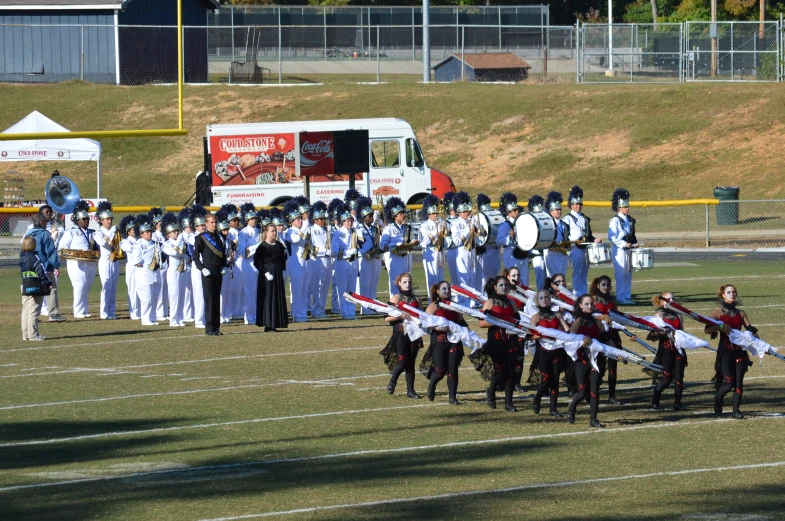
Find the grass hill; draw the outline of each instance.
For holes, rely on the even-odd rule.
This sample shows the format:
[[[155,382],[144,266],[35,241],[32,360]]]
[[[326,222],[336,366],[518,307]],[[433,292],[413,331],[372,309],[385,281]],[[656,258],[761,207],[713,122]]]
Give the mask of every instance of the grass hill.
[[[336,85],[297,87],[244,87],[210,86],[185,88],[185,124],[190,136],[182,138],[103,139],[103,193],[117,204],[181,204],[193,193],[193,177],[202,166],[202,137],[207,124],[220,123],[371,117],[400,117],[410,122],[418,135],[428,163],[450,174],[459,188],[475,193],[482,190],[495,198],[508,188],[522,197],[555,189],[566,192],[573,183],[583,185],[587,199],[607,199],[616,186],[626,186],[636,199],[709,198],[715,185],[740,185],[743,198],[785,198],[785,158],[780,152],[785,119],[785,104],[781,84],[600,85],[540,84],[536,85],[408,84]],[[72,130],[97,130],[176,127],[176,87],[166,86],[118,87],[70,82],[56,85],[0,85],[0,128],[8,127],[35,109]],[[95,165],[86,163],[29,163],[4,164],[27,174],[28,197],[40,189],[53,168],[74,179],[86,197],[95,193]]]

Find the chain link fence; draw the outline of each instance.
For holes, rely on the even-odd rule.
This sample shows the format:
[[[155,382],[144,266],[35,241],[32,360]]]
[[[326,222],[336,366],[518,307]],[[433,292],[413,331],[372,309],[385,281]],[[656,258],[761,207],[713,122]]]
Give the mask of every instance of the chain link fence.
[[[682,60],[683,28],[682,24],[613,24],[611,30],[607,24],[584,24],[579,27],[581,58],[579,62],[578,78],[581,83],[680,83],[682,78]]]
[[[686,22],[686,48],[687,54],[686,81],[780,81],[780,24],[776,21],[768,22]]]

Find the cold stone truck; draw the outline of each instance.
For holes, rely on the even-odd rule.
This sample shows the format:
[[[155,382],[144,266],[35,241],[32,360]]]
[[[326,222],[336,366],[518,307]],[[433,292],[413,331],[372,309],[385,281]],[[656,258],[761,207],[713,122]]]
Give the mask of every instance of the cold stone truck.
[[[218,206],[228,203],[240,204],[249,201],[258,206],[280,205],[293,197],[304,193],[304,178],[310,179],[308,198],[327,202],[336,197],[341,198],[350,186],[350,177],[354,173],[356,189],[372,198],[396,196],[408,204],[420,203],[430,192],[440,197],[456,188],[449,176],[427,165],[411,126],[405,120],[390,118],[338,120],[209,125],[205,139],[205,168],[211,182],[212,204]]]

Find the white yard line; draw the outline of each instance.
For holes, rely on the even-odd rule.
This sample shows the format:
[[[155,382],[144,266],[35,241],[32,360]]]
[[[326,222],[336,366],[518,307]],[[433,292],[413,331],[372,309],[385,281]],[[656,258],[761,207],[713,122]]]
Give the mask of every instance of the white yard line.
[[[380,349],[379,345],[370,347],[346,348],[275,353],[251,355],[241,355],[225,357],[220,357],[204,359],[182,360],[166,362],[120,366],[108,368],[77,368],[66,370],[0,376],[0,379],[25,377],[34,376],[42,376],[77,373],[82,373],[91,371],[102,372],[107,372],[122,371],[130,369],[137,369],[178,365],[243,360],[262,358],[269,358],[291,356],[315,355],[329,353],[333,353]],[[46,368],[34,368],[20,371],[26,371]]]
[[[244,420],[178,426],[129,431],[119,431],[103,433],[25,442],[16,442],[0,444],[0,448],[5,447],[44,445],[113,437],[131,436],[141,434],[153,434],[183,430],[217,428],[221,427],[305,419],[384,412],[430,407],[436,407],[450,405],[446,403],[428,403],[424,404],[378,408],[349,410],[286,416],[259,418]]]
[[[321,506],[254,514],[205,519],[200,521],[233,521],[247,519],[260,518],[354,508],[364,508],[397,504],[494,494],[499,494],[551,488],[559,488],[631,480],[647,479],[661,477],[671,477],[712,472],[721,472],[781,467],[785,465],[785,461],[720,467],[708,467],[675,471],[655,472],[643,474],[636,474],[547,483],[540,483],[521,485],[498,489],[489,489],[418,496],[375,501],[326,505]]]
[[[0,492],[88,483],[93,482],[109,481],[183,472],[192,473],[217,469],[229,469],[253,466],[262,466],[344,458],[371,455],[403,453],[417,451],[498,444],[523,441],[592,435],[608,435],[622,432],[679,427],[696,426],[737,421],[730,419],[713,419],[709,420],[672,422],[653,425],[645,425],[607,429],[596,429],[572,432],[564,432],[548,434],[486,439],[426,445],[422,445],[385,449],[364,450],[303,457],[203,466],[162,470],[111,476],[106,476],[22,485],[14,485],[0,488]],[[748,416],[748,421],[776,420],[785,418],[785,416],[773,417],[769,416],[755,417]]]
[[[13,405],[0,406],[0,410],[11,410],[53,406],[103,402],[141,398],[181,395],[195,394],[211,392],[221,392],[242,389],[270,387],[275,386],[292,385],[287,381],[276,381],[262,384],[255,384],[214,388],[164,392],[154,393],[145,393],[86,399]],[[320,383],[345,380],[374,378],[382,376],[388,376],[388,374],[362,375],[347,377],[343,377],[321,380]],[[187,376],[184,374],[175,374],[170,376]]]
[[[658,279],[633,279],[633,284],[642,283],[661,283],[691,281],[716,280],[731,280],[735,281],[741,279],[759,279],[763,278],[768,279],[785,277],[785,274],[776,274],[772,275],[734,275],[711,277],[700,277],[680,278]]]

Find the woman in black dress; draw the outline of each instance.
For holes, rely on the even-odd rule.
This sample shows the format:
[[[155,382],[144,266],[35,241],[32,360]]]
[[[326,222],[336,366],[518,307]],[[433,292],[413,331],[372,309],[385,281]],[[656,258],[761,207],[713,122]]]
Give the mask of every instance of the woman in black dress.
[[[256,323],[259,328],[263,326],[265,332],[274,331],[278,328],[288,328],[287,309],[285,299],[284,273],[287,254],[286,249],[277,238],[276,226],[268,223],[263,229],[263,238],[255,252],[253,262],[259,273],[257,285],[257,310]]]

